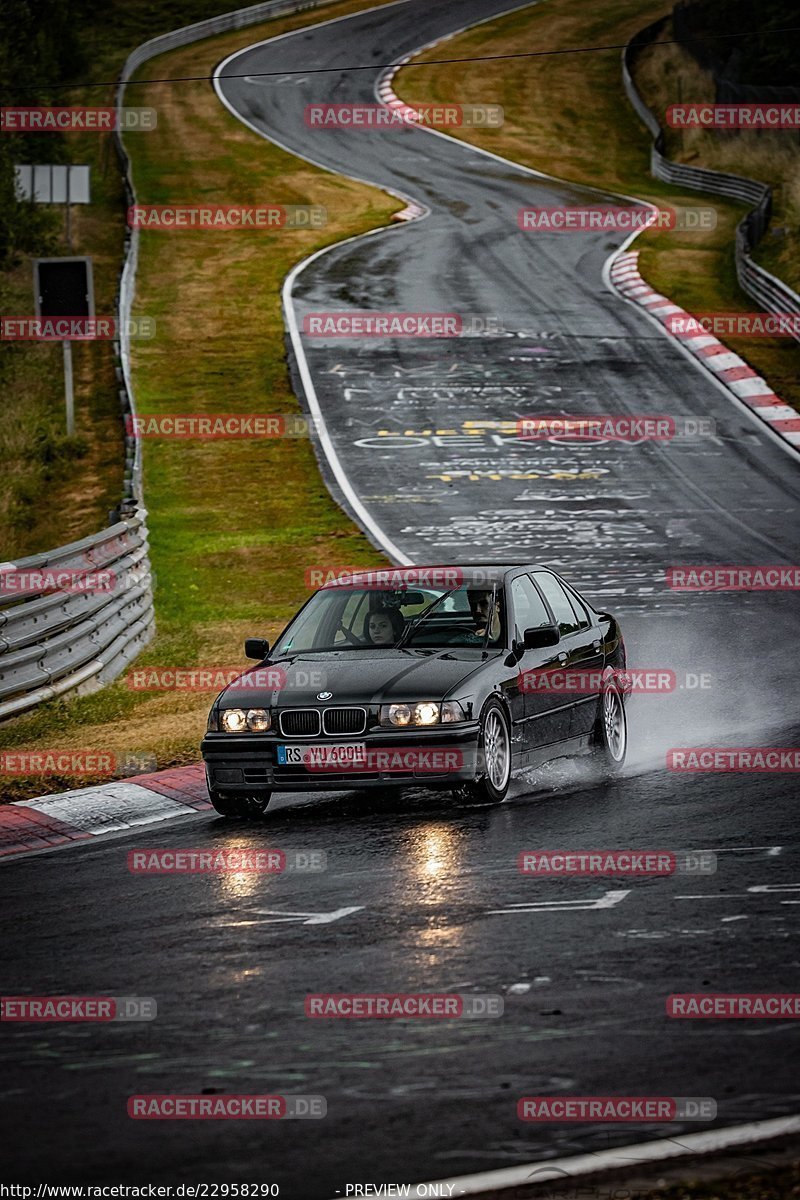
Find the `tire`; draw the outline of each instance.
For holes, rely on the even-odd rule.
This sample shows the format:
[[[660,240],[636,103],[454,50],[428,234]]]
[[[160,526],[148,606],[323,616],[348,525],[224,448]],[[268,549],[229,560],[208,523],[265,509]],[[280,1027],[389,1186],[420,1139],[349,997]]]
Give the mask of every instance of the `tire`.
[[[209,796],[213,807],[219,814],[230,818],[247,819],[257,819],[265,814],[270,802],[271,792],[264,792],[251,796],[227,796],[215,791],[209,790]]]
[[[628,742],[626,713],[622,693],[614,680],[609,680],[601,693],[595,734],[596,754],[603,767],[608,773],[613,774],[621,770],[625,762]]]
[[[454,796],[459,802],[469,805],[491,805],[503,803],[509,789],[511,776],[511,742],[509,724],[505,711],[498,701],[490,700],[482,715],[478,746],[478,767],[483,773],[475,780],[454,789]]]

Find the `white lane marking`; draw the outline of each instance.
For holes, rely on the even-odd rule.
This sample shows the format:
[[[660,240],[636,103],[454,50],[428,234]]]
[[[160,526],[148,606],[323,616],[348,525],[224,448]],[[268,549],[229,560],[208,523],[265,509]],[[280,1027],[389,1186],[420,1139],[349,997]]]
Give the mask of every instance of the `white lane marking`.
[[[521,995],[527,993],[530,989],[532,985],[530,982],[520,982],[510,985],[507,990],[507,993],[511,995]]]
[[[220,922],[219,927],[238,927],[244,925],[263,924],[296,923],[308,926],[329,924],[353,913],[362,910],[364,906],[352,906],[326,912],[282,912],[278,910],[251,910],[252,916],[268,918],[255,920],[248,919],[232,922]]]
[[[784,885],[770,884],[765,885],[757,885],[746,888],[749,893],[766,893],[789,892],[795,892],[800,891],[800,884],[788,884]]]
[[[515,1189],[536,1182],[593,1175],[597,1173],[683,1157],[702,1155],[738,1146],[749,1145],[800,1132],[800,1115],[792,1115],[724,1128],[682,1135],[679,1139],[667,1138],[570,1157],[548,1160],[428,1182],[416,1186],[430,1189],[429,1194],[461,1196]]]
[[[735,853],[743,851],[765,851],[770,855],[780,854],[784,847],[778,846],[734,846],[732,847],[720,847],[714,848],[708,847],[704,847],[702,852],[709,852],[718,854],[727,853]]]
[[[726,902],[732,899],[746,899],[750,898],[747,893],[726,893],[717,895],[700,894],[694,895],[681,895],[673,897],[674,900],[697,900],[720,901]]]
[[[536,912],[565,911],[593,911],[611,908],[622,902],[625,897],[629,895],[629,890],[615,890],[605,892],[603,896],[590,900],[572,900],[529,902],[520,904],[514,904],[506,908],[498,910],[489,910],[486,915],[517,914]]]
[[[734,915],[730,916],[721,918],[721,923],[729,923],[735,921],[746,920],[750,918],[745,915]]]

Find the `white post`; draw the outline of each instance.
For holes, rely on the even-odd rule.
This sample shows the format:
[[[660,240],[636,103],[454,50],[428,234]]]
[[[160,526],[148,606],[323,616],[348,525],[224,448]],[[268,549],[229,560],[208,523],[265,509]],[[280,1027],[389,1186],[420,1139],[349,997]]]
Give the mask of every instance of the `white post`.
[[[71,340],[64,340],[62,344],[63,348],[64,378],[65,384],[66,430],[68,436],[72,436],[75,432],[74,423],[74,405],[71,342]]]
[[[67,248],[70,253],[72,252],[71,225],[71,194],[70,190],[71,172],[71,168],[68,164],[66,176],[66,238]]]

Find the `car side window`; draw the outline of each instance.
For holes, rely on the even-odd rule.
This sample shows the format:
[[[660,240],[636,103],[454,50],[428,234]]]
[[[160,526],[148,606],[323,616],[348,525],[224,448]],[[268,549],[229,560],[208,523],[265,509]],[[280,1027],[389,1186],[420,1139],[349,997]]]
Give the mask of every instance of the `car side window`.
[[[577,632],[580,627],[578,618],[567,595],[556,578],[548,572],[535,572],[533,578],[543,593],[554,614],[561,635],[565,636]]]
[[[550,624],[550,617],[539,593],[528,576],[521,576],[512,581],[511,590],[512,605],[515,628],[515,638],[519,641],[523,640],[524,630]]]
[[[586,607],[579,597],[572,588],[564,587],[563,589],[567,596],[578,619],[579,627],[581,630],[590,628],[593,622]]]

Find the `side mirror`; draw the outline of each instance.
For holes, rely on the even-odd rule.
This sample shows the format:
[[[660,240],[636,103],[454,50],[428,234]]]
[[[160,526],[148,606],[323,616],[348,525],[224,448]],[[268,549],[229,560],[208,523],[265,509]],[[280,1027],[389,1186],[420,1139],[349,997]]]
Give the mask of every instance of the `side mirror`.
[[[529,628],[524,631],[523,639],[524,649],[530,650],[557,645],[560,640],[560,633],[557,625],[548,625],[535,628]]]
[[[246,657],[254,660],[261,661],[268,657],[270,648],[269,643],[265,638],[249,638],[245,640],[244,649]]]

